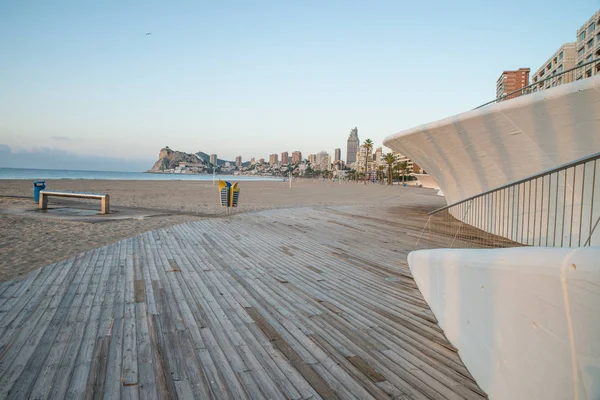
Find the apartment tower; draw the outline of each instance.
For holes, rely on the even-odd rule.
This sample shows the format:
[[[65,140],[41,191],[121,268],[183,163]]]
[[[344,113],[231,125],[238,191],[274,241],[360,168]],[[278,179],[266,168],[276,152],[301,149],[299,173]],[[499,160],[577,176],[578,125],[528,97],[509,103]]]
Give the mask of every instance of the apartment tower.
[[[581,65],[592,61],[596,59],[600,58],[600,11],[597,11],[590,19],[579,28],[577,32],[576,53],[576,65]],[[600,73],[600,62],[596,62],[584,66],[584,67],[576,71],[575,79],[577,80],[590,77]]]
[[[360,142],[358,136],[358,130],[356,126],[355,128],[351,130],[349,137],[347,141],[347,156],[346,163],[349,165],[355,163],[357,160],[357,153],[359,148]]]
[[[269,160],[269,164],[272,165],[277,165],[278,163],[278,155],[276,154],[271,154]]]
[[[564,71],[568,70],[574,67],[576,62],[576,43],[565,43],[539,68],[535,72],[532,76],[531,82],[532,84],[532,92],[535,92],[551,88],[562,84],[571,82],[574,78],[572,73],[560,75]],[[555,78],[552,77],[559,75]]]
[[[512,92],[525,87],[529,85],[529,78],[530,68],[519,68],[518,70],[508,71],[504,71],[498,79],[496,86],[496,98],[498,99],[503,98]],[[518,92],[510,96],[510,98],[518,97],[521,93]]]
[[[209,162],[210,160],[210,164],[215,165],[217,164],[217,154],[211,154],[210,157]]]
[[[289,156],[287,151],[281,153],[281,163],[282,165],[286,165],[289,164]]]
[[[294,151],[292,154],[292,164],[297,165],[301,163],[302,161],[302,153],[299,151]]]
[[[242,165],[242,158],[241,156],[237,156],[235,161],[235,165],[238,167],[241,167]]]

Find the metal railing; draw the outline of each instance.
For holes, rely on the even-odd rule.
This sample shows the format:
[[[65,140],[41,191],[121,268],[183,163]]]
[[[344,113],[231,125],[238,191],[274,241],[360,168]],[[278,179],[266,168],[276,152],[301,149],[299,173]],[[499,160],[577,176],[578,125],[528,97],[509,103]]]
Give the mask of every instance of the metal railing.
[[[519,97],[525,95],[552,88],[553,87],[572,82],[585,78],[593,76],[600,71],[600,58],[596,58],[596,59],[586,62],[569,69],[553,75],[548,76],[527,86],[508,93],[503,96],[483,104],[475,108],[476,109],[489,105]],[[547,69],[544,69],[548,74]]]
[[[596,193],[600,177],[597,168],[600,152],[561,166],[482,193],[431,212],[421,235],[429,234],[430,243],[438,247],[503,247],[526,246],[562,247],[576,247],[596,245],[600,244],[600,193]]]

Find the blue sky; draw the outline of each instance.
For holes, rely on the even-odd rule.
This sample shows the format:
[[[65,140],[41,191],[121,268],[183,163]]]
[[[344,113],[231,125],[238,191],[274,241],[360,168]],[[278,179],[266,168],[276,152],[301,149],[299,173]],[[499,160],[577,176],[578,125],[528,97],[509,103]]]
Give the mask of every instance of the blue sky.
[[[495,81],[503,70],[523,67],[538,68],[562,43],[575,40],[575,32],[600,6],[599,0],[557,1],[392,1],[252,1],[194,2],[110,1],[0,1],[0,145],[9,146],[12,152],[68,152],[83,156],[122,158],[153,162],[164,145],[183,151],[217,153],[222,159],[266,157],[271,153],[299,150],[306,154],[341,147],[344,159],[348,131],[357,125],[361,141],[370,136],[378,146],[390,134],[470,109],[495,97]]]

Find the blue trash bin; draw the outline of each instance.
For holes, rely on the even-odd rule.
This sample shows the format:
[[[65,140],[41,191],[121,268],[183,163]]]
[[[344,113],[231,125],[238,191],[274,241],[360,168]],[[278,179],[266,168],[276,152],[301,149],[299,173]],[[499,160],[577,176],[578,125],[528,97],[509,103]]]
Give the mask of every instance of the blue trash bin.
[[[39,195],[40,191],[45,189],[46,187],[46,182],[44,181],[34,181],[33,185],[34,191],[34,200],[37,204],[39,201]]]

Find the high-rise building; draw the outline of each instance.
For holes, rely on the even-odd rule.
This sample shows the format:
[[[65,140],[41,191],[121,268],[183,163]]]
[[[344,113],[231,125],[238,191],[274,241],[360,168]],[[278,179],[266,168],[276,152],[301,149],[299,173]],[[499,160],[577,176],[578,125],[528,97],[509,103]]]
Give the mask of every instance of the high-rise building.
[[[498,79],[496,86],[496,98],[498,99],[503,98],[512,92],[525,87],[529,85],[529,76],[530,68],[519,68],[519,70],[511,71],[504,71]],[[518,97],[522,94],[518,92],[510,96],[510,98]]]
[[[586,22],[577,30],[576,55],[576,65],[582,65],[600,57],[600,9]],[[600,62],[597,62],[587,65],[583,68],[576,71],[575,78],[577,80],[595,75],[600,73]]]
[[[255,158],[254,157],[250,159],[250,164],[253,165],[256,163]]]
[[[335,169],[337,169],[339,170],[343,168],[343,162],[341,159],[341,150],[342,149],[338,148],[334,150],[334,162],[333,162]]]
[[[301,163],[302,161],[302,153],[299,151],[294,151],[292,154],[292,164],[297,165]]]
[[[347,141],[347,156],[346,163],[349,165],[355,163],[357,159],[357,152],[359,148],[360,142],[358,136],[358,130],[356,126],[355,128],[351,130],[349,137]]]
[[[286,165],[289,164],[289,156],[287,151],[281,153],[281,163],[282,165]]]
[[[532,92],[535,92],[573,81],[573,74],[567,74],[561,75],[553,79],[546,79],[574,67],[576,62],[576,43],[565,43],[539,68],[536,71],[532,76],[531,82],[532,86]]]
[[[382,147],[379,147],[375,150],[374,155],[374,161],[376,165],[379,165],[381,163],[382,151]]]
[[[315,154],[309,154],[308,157],[308,161],[309,163],[314,165],[315,164],[316,164],[317,155]]]
[[[264,158],[260,158],[258,162],[260,164],[264,164],[265,163],[265,159]]]
[[[318,169],[323,170],[330,170],[330,164],[331,164],[329,155],[326,151],[322,151],[318,153],[317,152],[315,162],[317,166]]]
[[[215,165],[217,164],[217,154],[211,154],[210,157],[210,164]]]
[[[271,154],[269,160],[269,164],[272,165],[277,165],[278,163],[278,155],[276,154]]]
[[[242,158],[241,156],[237,156],[236,159],[235,163],[237,167],[241,167],[242,165]]]

